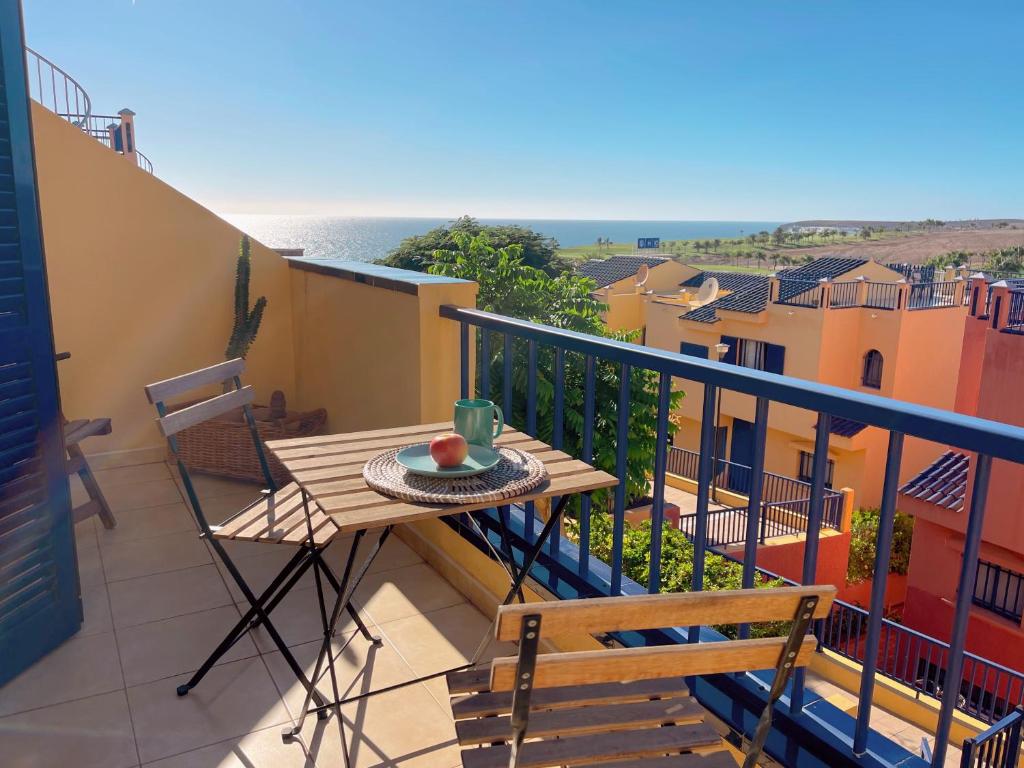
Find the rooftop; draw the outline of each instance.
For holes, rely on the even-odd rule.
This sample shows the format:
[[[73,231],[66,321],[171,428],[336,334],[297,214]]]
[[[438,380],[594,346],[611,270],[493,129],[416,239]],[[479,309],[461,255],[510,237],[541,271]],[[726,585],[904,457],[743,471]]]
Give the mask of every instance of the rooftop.
[[[616,255],[603,260],[589,260],[578,267],[578,274],[593,279],[597,284],[601,288],[635,275],[642,265],[652,268],[670,260],[665,257],[656,257],[633,255]]]
[[[731,283],[736,286],[731,293],[705,305],[692,310],[679,317],[696,322],[713,323],[719,320],[716,310],[724,310],[751,313],[755,313],[763,311],[767,305],[769,296],[769,278],[761,275],[743,274],[743,279]],[[720,281],[720,287],[724,287]]]
[[[913,498],[918,499],[955,511],[963,510],[970,460],[967,454],[954,451],[948,451],[900,488],[900,493]]]
[[[796,268],[786,270],[779,275],[787,280],[818,281],[824,279],[834,279],[851,271],[867,263],[867,259],[857,259],[838,257],[822,257]]]

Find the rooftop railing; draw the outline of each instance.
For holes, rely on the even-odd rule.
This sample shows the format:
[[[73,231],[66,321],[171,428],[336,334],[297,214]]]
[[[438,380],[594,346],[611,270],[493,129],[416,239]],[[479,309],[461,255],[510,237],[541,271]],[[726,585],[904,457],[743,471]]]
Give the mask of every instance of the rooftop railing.
[[[1018,332],[1024,332],[1024,290],[1016,290],[1010,292],[1010,301],[1007,318],[1006,327],[1007,330]],[[988,305],[986,301],[986,315]]]
[[[847,281],[832,283],[829,306],[832,308],[841,308],[854,307],[859,305],[859,301],[860,281]]]
[[[528,433],[537,435],[541,407],[551,434],[538,435],[559,449],[566,445],[567,434],[582,447],[577,458],[594,462],[595,425],[598,412],[603,423],[614,426],[614,446],[603,445],[599,463],[616,472],[620,481],[606,509],[594,510],[585,496],[579,510],[579,544],[569,547],[562,537],[553,537],[545,580],[570,579],[578,594],[622,594],[627,464],[629,449],[632,370],[649,370],[656,379],[656,445],[650,470],[653,480],[652,531],[647,560],[648,592],[660,591],[665,472],[668,453],[670,404],[673,380],[703,385],[691,590],[703,590],[707,549],[710,491],[714,463],[714,410],[720,388],[750,396],[754,406],[751,476],[763,478],[769,409],[777,403],[817,413],[801,582],[814,582],[825,505],[828,450],[832,417],[851,419],[887,431],[888,441],[874,572],[888,572],[904,439],[908,435],[976,454],[974,480],[948,648],[941,662],[943,680],[964,681],[967,631],[993,457],[1024,464],[1024,432],[1022,428],[855,391],[538,324],[472,309],[443,305],[440,316],[461,323],[461,393],[467,397],[472,391],[500,402]],[[886,669],[881,655],[886,579],[874,579],[866,621],[857,718],[843,761],[866,752],[876,673]],[[757,528],[762,507],[762,483],[751,484],[742,565],[742,584],[753,587],[756,578]],[[960,703],[962,685],[943,685],[932,765],[943,766],[954,712]],[[612,533],[608,570],[597,574],[590,558],[590,513],[610,514]],[[731,702],[752,712],[763,699],[763,686],[722,676],[702,681],[710,690],[729,691]],[[797,717],[805,715],[804,674],[795,675],[790,687],[788,713],[779,714],[778,728],[800,728]],[[526,507],[521,535],[529,542],[536,536],[535,511]],[[598,373],[605,387],[614,380],[617,394],[610,402],[596,402]],[[573,550],[575,571],[553,554]],[[526,363],[513,372],[514,349],[524,350]],[[720,706],[715,713],[732,722],[736,717]],[[513,392],[513,379],[525,386],[525,396]],[[697,634],[680,632],[685,642],[697,642]],[[571,418],[567,418],[567,402],[573,404]]]
[[[955,290],[957,283],[953,281],[927,283],[910,284],[907,305],[908,310],[914,310],[956,306]]]
[[[805,307],[820,307],[822,303],[822,285],[819,281],[791,279],[780,279],[776,303],[792,306]]]
[[[901,308],[902,294],[900,283],[885,283],[869,282],[867,285],[866,298],[863,305],[867,308],[889,310],[896,310]]]
[[[1018,708],[1012,712],[973,739],[969,739],[964,743],[961,759],[961,768],[1017,768],[1021,754],[1022,730],[1024,723],[1024,710]]]

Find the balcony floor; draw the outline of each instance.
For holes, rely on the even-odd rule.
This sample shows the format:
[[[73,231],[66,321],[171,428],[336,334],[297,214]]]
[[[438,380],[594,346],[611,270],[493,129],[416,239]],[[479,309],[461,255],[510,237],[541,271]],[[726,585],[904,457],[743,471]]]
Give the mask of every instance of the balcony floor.
[[[86,621],[78,634],[0,690],[0,732],[6,768],[57,766],[120,768],[149,764],[161,768],[343,766],[337,721],[308,718],[300,742],[284,745],[279,734],[301,707],[303,690],[261,629],[240,641],[191,693],[179,699],[175,692],[240,616],[239,593],[201,539],[168,466],[156,463],[96,472],[118,519],[118,528],[108,531],[94,518],[78,525],[76,535]],[[337,665],[340,686],[351,695],[454,666],[469,659],[490,622],[400,540],[391,537],[355,597],[374,631],[384,637],[384,647],[376,650],[346,625],[339,634],[338,647],[348,642]],[[461,764],[443,678],[351,704],[344,709],[353,766],[397,765],[448,768]],[[272,615],[280,632],[310,675],[321,635],[312,574],[308,573]],[[253,586],[267,583],[295,550],[273,545],[232,543],[230,554]],[[196,483],[211,519],[220,520],[254,497],[256,486],[203,477]],[[327,554],[336,566],[347,553],[346,540],[335,542]],[[351,742],[353,724],[360,734]]]

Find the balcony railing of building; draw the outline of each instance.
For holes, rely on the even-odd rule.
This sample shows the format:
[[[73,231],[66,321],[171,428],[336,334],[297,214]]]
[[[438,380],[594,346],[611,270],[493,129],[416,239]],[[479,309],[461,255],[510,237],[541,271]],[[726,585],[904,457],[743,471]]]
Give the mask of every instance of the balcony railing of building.
[[[859,302],[860,281],[847,281],[833,283],[830,297],[830,308],[842,308],[858,306]]]
[[[864,307],[873,309],[896,310],[901,309],[902,293],[899,283],[886,283],[868,282]]]
[[[1022,730],[1024,723],[1024,710],[1018,707],[976,737],[964,742],[961,759],[961,768],[1014,768],[1018,766],[1021,754]]]
[[[806,527],[812,488],[810,484],[797,479],[764,471],[761,492],[762,508],[758,530],[758,541],[763,544],[767,538],[792,534],[796,531],[803,531]],[[753,475],[752,467],[721,459],[717,459],[718,470],[714,477],[714,486],[750,497]],[[671,445],[666,466],[669,473],[694,481],[698,480],[700,460],[699,453]],[[839,531],[842,521],[842,494],[825,488],[823,502],[822,525]],[[731,522],[708,523],[719,526],[718,535],[711,537],[717,547],[745,541],[745,533],[735,529]],[[710,513],[720,519],[735,518],[744,508],[736,508],[730,516],[722,515],[720,511]]]
[[[956,306],[956,281],[944,281],[940,282],[910,284],[907,308],[913,310]]]
[[[1006,324],[1006,330],[1014,332],[1024,332],[1024,290],[1014,290],[1010,292],[1010,300]],[[986,315],[987,313],[987,301],[986,303]]]
[[[117,115],[93,115],[91,100],[84,88],[70,75],[48,59],[30,48],[25,47],[30,94],[33,99],[47,109],[137,164],[149,173],[153,172],[152,162],[135,147],[133,113],[129,110],[123,110]]]
[[[691,590],[703,590],[707,548],[710,490],[714,467],[715,405],[720,388],[751,397],[754,407],[751,475],[763,478],[769,409],[779,403],[816,413],[812,474],[801,582],[813,583],[818,559],[818,540],[823,521],[828,450],[833,417],[852,419],[886,431],[888,438],[874,573],[887,573],[905,436],[910,436],[978,454],[948,647],[934,665],[942,667],[943,684],[932,765],[943,766],[954,712],[966,686],[980,685],[998,699],[1020,695],[1019,688],[997,690],[992,679],[970,682],[980,669],[966,652],[967,630],[993,458],[1024,464],[1024,429],[1013,426],[855,391],[519,320],[474,309],[442,305],[440,316],[460,323],[460,390],[497,400],[512,422],[560,449],[569,446],[583,461],[594,461],[596,414],[615,434],[614,442],[600,445],[601,457],[621,479],[600,511],[584,496],[578,510],[578,544],[556,534],[533,574],[554,594],[573,597],[661,590],[662,535],[672,382],[703,385]],[[623,572],[632,371],[647,371],[656,378],[655,413],[656,445],[649,474],[653,478],[652,531],[646,566],[647,585],[634,584]],[[812,743],[816,754],[849,765],[866,752],[876,673],[888,669],[881,655],[886,579],[875,578],[865,621],[858,712],[849,742],[840,748],[808,731],[803,674],[796,674],[788,690],[788,707],[777,709],[775,727],[780,734],[799,731],[804,741],[793,746],[802,750]],[[764,686],[751,676],[724,675],[696,679],[692,691],[724,720],[743,730],[745,720],[763,704]],[[761,514],[763,483],[751,484],[742,564],[744,586],[756,584],[757,525]],[[539,534],[537,512],[528,504],[522,512],[492,512],[514,517],[512,549],[522,552]],[[694,642],[722,637],[708,628],[661,629],[652,636],[620,638],[623,642]],[[611,539],[607,564],[591,559],[591,513],[610,515]],[[596,403],[598,374],[604,391],[614,382],[615,395],[607,402]]]
[[[977,565],[976,584],[973,600],[973,604],[1018,623],[1024,618],[1024,574],[1019,573],[987,561],[979,560]]]
[[[821,282],[804,280],[788,279],[779,280],[778,294],[776,298],[776,303],[785,305],[803,307],[821,307],[823,291]]]

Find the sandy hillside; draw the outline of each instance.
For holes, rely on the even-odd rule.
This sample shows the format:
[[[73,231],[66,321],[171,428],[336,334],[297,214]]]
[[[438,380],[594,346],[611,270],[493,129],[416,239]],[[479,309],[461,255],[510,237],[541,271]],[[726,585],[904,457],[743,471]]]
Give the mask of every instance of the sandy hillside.
[[[1001,248],[1024,245],[1024,230],[1001,229],[976,231],[938,231],[933,233],[912,235],[877,242],[845,244],[788,250],[784,252],[791,256],[809,254],[815,256],[832,254],[871,258],[878,261],[919,263],[931,257],[952,251],[982,252]]]

